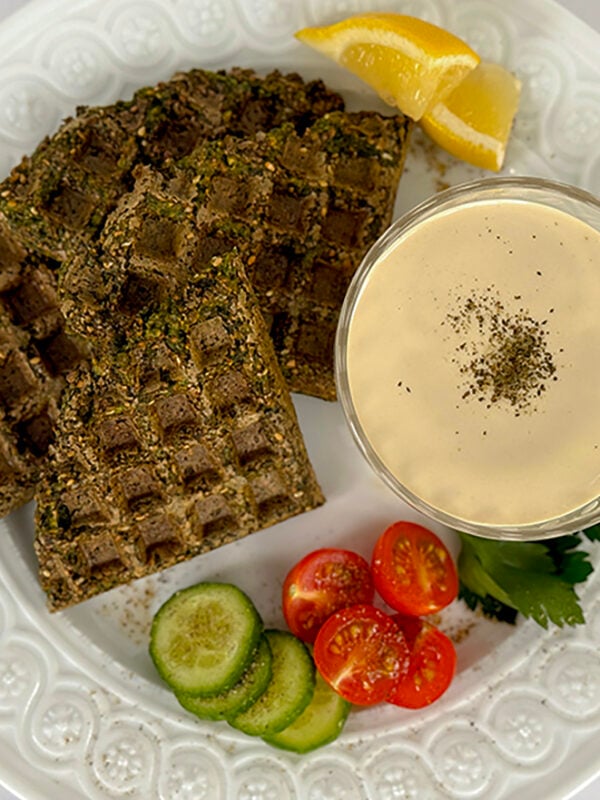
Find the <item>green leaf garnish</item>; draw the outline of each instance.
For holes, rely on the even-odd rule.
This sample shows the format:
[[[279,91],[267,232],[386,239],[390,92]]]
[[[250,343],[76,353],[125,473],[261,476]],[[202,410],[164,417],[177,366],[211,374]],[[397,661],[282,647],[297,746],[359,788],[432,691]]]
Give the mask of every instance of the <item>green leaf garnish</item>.
[[[578,549],[582,539],[576,534],[538,542],[505,542],[480,538],[460,533],[462,547],[458,562],[460,585],[460,595],[471,608],[479,606],[484,614],[510,621],[510,609],[532,619],[546,629],[551,622],[558,626],[583,624],[584,617],[574,585],[585,581],[593,569],[586,552]],[[584,532],[590,540],[600,539],[600,525],[597,531],[590,529]]]
[[[591,541],[600,541],[600,524],[598,524],[586,529],[582,531],[585,536]]]
[[[594,569],[589,561],[589,556],[587,552],[577,549],[581,543],[580,535],[567,535],[558,538],[547,540],[546,545],[556,567],[555,571],[563,580],[572,585],[584,582]]]
[[[466,585],[461,580],[460,584],[458,597],[464,601],[468,608],[474,611],[478,608],[484,616],[515,625],[518,614],[517,610],[497,600],[488,594],[482,597],[468,589]]]

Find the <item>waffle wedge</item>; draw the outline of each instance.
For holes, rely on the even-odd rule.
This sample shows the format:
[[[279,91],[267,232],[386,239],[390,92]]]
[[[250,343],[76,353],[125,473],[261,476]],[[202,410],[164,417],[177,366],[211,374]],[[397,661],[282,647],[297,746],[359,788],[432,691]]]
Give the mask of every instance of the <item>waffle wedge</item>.
[[[187,154],[199,143],[225,135],[246,136],[288,122],[301,131],[326,111],[344,108],[341,97],[327,89],[321,81],[304,82],[297,74],[283,75],[276,70],[263,78],[252,71],[235,68],[228,72],[196,70],[177,74],[169,81],[138,90],[131,100],[102,107],[80,107],[73,118],[68,118],[54,135],[41,143],[31,157],[26,157],[0,187],[0,208],[11,222],[19,227],[23,239],[32,248],[47,254],[59,262],[71,253],[74,243],[94,237],[122,194],[132,186],[132,170],[139,164],[150,164],[162,169]]]
[[[0,517],[31,499],[49,442],[54,438],[53,426],[63,378],[81,354],[63,330],[62,316],[56,298],[56,273],[62,263],[83,252],[98,238],[107,215],[133,184],[133,172],[138,165],[153,164],[165,168],[205,139],[227,135],[243,135],[286,122],[303,131],[319,114],[343,107],[342,99],[318,81],[304,83],[298,75],[274,72],[262,78],[249,70],[234,69],[227,73],[196,70],[175,75],[170,81],[139,90],[130,101],[101,108],[80,108],[74,118],[66,120],[55,135],[43,141],[31,157],[25,158],[0,187]]]
[[[251,287],[233,252],[206,262],[199,258],[195,208],[166,190],[160,177],[146,168],[139,173],[137,185],[109,219],[95,252],[75,258],[61,269],[59,283],[66,333],[85,343],[91,354],[68,374],[55,426],[55,437],[37,495],[35,550],[38,556],[40,579],[52,610],[62,609],[113,587],[160,570],[321,504],[323,498],[304,447],[291,401]]]
[[[371,112],[330,112],[300,133],[288,123],[249,139],[228,137],[201,145],[178,164],[173,183],[196,203],[203,236],[204,258],[238,249],[257,293],[285,377],[291,390],[331,400],[335,399],[333,364],[334,338],[343,298],[351,279],[367,250],[389,225],[405,159],[411,122],[404,116],[383,117]]]

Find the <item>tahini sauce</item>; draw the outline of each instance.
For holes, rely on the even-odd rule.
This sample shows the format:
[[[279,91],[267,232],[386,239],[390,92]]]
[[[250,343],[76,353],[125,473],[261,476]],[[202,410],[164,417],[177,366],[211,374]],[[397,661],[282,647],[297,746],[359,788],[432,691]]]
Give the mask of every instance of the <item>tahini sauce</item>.
[[[360,424],[378,456],[397,479],[431,506],[466,520],[493,525],[530,524],[565,514],[600,495],[600,233],[563,212],[532,202],[498,201],[467,205],[422,222],[393,244],[376,264],[361,291],[349,329],[347,364],[350,393]],[[489,309],[500,307],[505,318],[533,320],[546,356],[554,371],[546,369],[529,395],[516,402],[501,397],[493,401],[484,389],[464,395],[474,384],[468,365],[473,352],[489,352]],[[471,315],[467,326],[459,323],[470,298],[480,302],[488,322]]]

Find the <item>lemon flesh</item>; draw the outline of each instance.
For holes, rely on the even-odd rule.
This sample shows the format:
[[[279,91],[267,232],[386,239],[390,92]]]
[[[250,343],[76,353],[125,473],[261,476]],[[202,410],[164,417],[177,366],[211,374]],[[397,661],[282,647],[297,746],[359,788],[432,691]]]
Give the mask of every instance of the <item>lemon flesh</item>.
[[[500,65],[483,61],[476,69],[469,73],[444,101],[438,103],[421,118],[421,126],[436,143],[457,158],[484,169],[499,171],[503,164],[507,145],[519,103],[521,83],[514,75]]]
[[[383,100],[415,120],[419,120],[426,111],[449,94],[479,63],[479,56],[462,40],[442,28],[415,17],[390,13],[386,14],[366,14],[351,17],[329,26],[304,28],[296,33],[297,38],[333,60],[369,84]]]

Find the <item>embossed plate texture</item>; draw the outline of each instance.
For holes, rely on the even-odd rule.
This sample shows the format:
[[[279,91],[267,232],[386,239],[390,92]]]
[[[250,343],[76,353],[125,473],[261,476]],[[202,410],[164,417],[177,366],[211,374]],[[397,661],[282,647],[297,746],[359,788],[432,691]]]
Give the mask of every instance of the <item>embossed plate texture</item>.
[[[36,581],[31,506],[0,523],[0,780],[29,800],[131,798],[150,800],[436,800],[440,799],[563,798],[600,769],[597,744],[600,733],[600,579],[591,580],[582,596],[588,624],[577,629],[544,631],[528,622],[512,628],[480,619],[457,603],[442,615],[441,624],[458,641],[458,675],[448,693],[434,706],[418,713],[382,707],[353,712],[339,741],[304,758],[274,750],[221,724],[202,723],[187,716],[156,678],[146,650],[152,612],[175,589],[206,578],[236,581],[254,598],[268,625],[282,625],[279,598],[282,579],[293,561],[324,541],[368,553],[376,535],[394,518],[419,518],[373,477],[354,448],[337,405],[298,396],[296,402],[307,446],[329,502],[322,508],[203,557],[58,614],[48,615]],[[464,36],[485,58],[500,61],[519,74],[524,84],[522,103],[504,172],[555,177],[598,192],[600,188],[600,37],[549,0],[395,0],[62,0],[38,0],[0,26],[0,176],[79,104],[106,103],[189,66],[216,68],[236,65],[297,70],[308,78],[320,76],[346,95],[350,107],[380,107],[363,85],[293,41],[294,29],[377,7],[423,16]],[[416,135],[398,197],[398,214],[443,186],[482,175],[445,157]],[[432,525],[456,552],[453,533]]]

